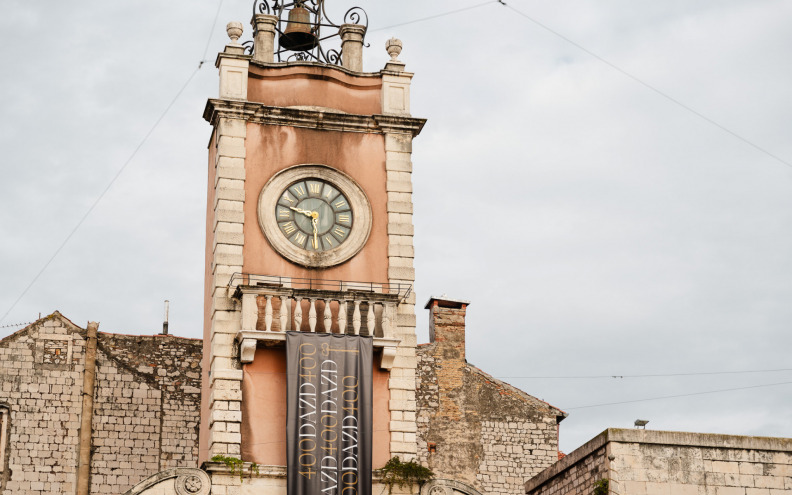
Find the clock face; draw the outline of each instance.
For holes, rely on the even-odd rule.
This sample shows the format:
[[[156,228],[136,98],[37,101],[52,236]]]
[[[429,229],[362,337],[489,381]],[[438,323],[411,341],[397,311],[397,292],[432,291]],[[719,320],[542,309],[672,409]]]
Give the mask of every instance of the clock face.
[[[281,192],[274,213],[280,232],[297,248],[312,252],[324,252],[337,248],[349,239],[353,228],[354,216],[349,199],[335,186],[328,181],[318,178],[309,178],[295,182]]]
[[[370,235],[372,224],[372,210],[366,194],[357,182],[349,176],[334,168],[318,164],[294,165],[277,173],[262,187],[257,210],[260,227],[270,245],[281,255],[294,263],[311,268],[322,268],[337,265],[350,259],[363,249]]]

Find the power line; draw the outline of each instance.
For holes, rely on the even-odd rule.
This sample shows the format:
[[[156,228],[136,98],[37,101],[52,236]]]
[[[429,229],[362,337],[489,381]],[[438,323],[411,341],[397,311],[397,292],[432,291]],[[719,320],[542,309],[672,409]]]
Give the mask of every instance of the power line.
[[[218,6],[207,40],[205,48],[200,60],[198,68],[200,69],[205,62],[207,61],[206,58],[210,45],[217,22],[224,0],[219,0]]]
[[[750,386],[709,391],[673,395],[641,399],[614,402],[565,408],[565,410],[570,410],[590,408],[618,405],[641,402],[677,398],[704,395],[736,391],[751,389],[771,387],[792,384],[792,381],[788,382],[783,382],[768,384]]]
[[[60,245],[19,296],[0,319],[1,324],[5,319],[21,300],[63,249],[117,180],[156,129],[201,68],[211,39],[211,35],[215,27],[223,1],[224,0],[220,0],[205,51],[200,64],[191,74],[143,138],[106,187],[93,203]]]
[[[0,320],[1,323],[16,306],[21,300],[63,249],[117,180],[145,143],[155,130],[200,69],[198,66],[193,72],[150,129],[132,153],[106,187],[93,203],[60,245],[53,254],[6,312]]]
[[[378,28],[368,31],[371,32],[381,31],[383,30],[412,24],[425,21],[447,16],[481,7],[495,3],[499,3],[499,0],[492,0],[487,2],[442,13],[401,23]]]
[[[681,373],[652,374],[618,375],[579,375],[557,376],[500,376],[494,377],[500,379],[614,379],[637,378],[670,377],[693,376],[716,375],[739,374],[765,373],[776,372],[785,372],[792,371],[792,367],[787,369],[748,370],[738,371],[723,371],[703,372]]]
[[[26,326],[31,324],[34,322],[26,322],[28,323],[23,323],[9,324],[1,326],[0,327],[1,328],[10,328],[15,327]]]
[[[767,155],[785,165],[792,167],[792,163],[787,161],[738,134],[725,126],[697,111],[682,102],[642,80],[597,54],[589,50],[583,46],[553,29],[521,11],[499,0],[498,2],[514,12],[554,35],[560,38],[615,70],[668,100],[745,143],[757,150]]]

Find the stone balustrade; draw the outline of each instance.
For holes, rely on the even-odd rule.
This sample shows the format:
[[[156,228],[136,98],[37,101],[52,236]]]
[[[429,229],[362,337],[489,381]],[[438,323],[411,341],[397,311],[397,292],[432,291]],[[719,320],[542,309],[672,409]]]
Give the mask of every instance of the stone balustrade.
[[[229,288],[234,298],[241,302],[241,330],[237,336],[240,346],[240,360],[244,363],[252,363],[259,341],[284,341],[286,331],[298,331],[369,336],[374,338],[374,347],[383,349],[382,368],[390,369],[399,340],[393,336],[398,303],[409,293],[410,287],[381,284],[339,281],[322,281],[303,279],[246,275],[234,275]]]

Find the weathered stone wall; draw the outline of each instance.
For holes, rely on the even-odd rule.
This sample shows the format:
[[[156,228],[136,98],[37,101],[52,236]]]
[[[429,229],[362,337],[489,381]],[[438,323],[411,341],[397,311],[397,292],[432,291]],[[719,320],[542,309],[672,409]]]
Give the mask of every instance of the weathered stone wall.
[[[169,467],[197,467],[201,341],[164,336],[145,337],[113,335],[100,333],[98,337],[97,367],[92,426],[91,493],[122,493],[143,479]],[[76,488],[86,333],[58,313],[54,314],[0,341],[0,403],[8,405],[9,417],[5,467],[0,478],[0,494],[30,494],[73,493]]]
[[[433,305],[431,300],[430,336],[432,343],[419,347],[417,377],[418,423],[418,452],[421,463],[430,467],[438,477],[461,481],[485,493],[522,493],[525,482],[558,459],[557,419],[564,416],[563,412],[517,389],[490,376],[465,361],[465,317],[466,305],[445,301]]]
[[[609,493],[616,495],[779,495],[792,493],[792,439],[752,437],[692,433],[611,429],[604,432],[526,484],[526,492],[530,495],[580,495],[594,493],[593,480],[609,478]]]
[[[715,493],[719,495],[779,495],[792,493],[792,439],[784,439],[647,431],[625,435],[613,434],[611,444],[611,475],[617,482],[612,493],[636,495],[672,494],[691,495]]]
[[[98,340],[97,387],[93,421],[92,493],[117,493],[125,490],[147,476],[172,467],[198,467],[198,433],[200,401],[200,363],[202,348],[202,341],[166,336],[129,336],[100,333]]]
[[[78,435],[80,425],[82,377],[85,342],[76,326],[56,314],[47,318],[0,341],[0,402],[7,404],[9,411],[7,457],[0,484],[0,494],[31,494],[74,493],[76,482]]]

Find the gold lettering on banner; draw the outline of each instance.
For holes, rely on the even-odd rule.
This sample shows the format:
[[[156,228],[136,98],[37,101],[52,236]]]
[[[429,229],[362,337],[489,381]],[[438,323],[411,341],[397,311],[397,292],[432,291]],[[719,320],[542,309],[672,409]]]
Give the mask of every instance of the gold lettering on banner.
[[[327,344],[321,344],[321,351],[323,356],[329,356],[330,352],[337,352],[346,353],[359,354],[359,350],[349,350],[338,348],[332,348]]]
[[[345,415],[342,421],[342,456],[341,470],[342,494],[356,494],[358,490],[358,461],[359,457],[358,440],[359,429],[357,416],[358,406],[358,392],[359,382],[357,376],[344,376],[342,380],[342,409]]]
[[[298,444],[298,460],[300,467],[298,472],[302,476],[310,479],[317,474],[316,468],[317,460],[316,454],[317,450],[317,405],[318,397],[316,385],[306,381],[299,385],[298,396],[298,414],[299,418],[298,435],[299,439]],[[301,379],[311,380],[316,377],[317,361],[315,357],[317,350],[313,344],[300,344],[299,349],[299,363],[298,368]]]
[[[338,462],[336,456],[338,449],[337,445],[338,439],[337,431],[339,407],[338,406],[338,363],[330,359],[324,359],[320,366],[320,381],[322,392],[320,427],[320,443],[323,455],[320,465],[321,476],[320,481],[321,492],[327,494],[336,494],[338,489]],[[327,350],[328,344],[321,344],[322,355],[327,356]]]

